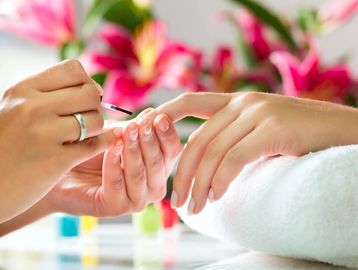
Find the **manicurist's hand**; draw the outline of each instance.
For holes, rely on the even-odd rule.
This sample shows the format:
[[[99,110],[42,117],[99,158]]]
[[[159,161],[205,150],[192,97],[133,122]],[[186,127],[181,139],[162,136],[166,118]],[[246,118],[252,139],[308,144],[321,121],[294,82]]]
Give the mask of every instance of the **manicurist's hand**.
[[[296,156],[334,146],[358,143],[358,110],[352,108],[329,103],[269,94],[251,92],[230,94],[203,93],[185,94],[158,108],[157,112],[167,114],[174,122],[188,115],[208,119],[190,138],[179,163],[174,182],[174,191],[172,197],[172,205],[177,208],[183,205],[191,192],[191,198],[188,210],[190,214],[197,214],[203,209],[208,199],[214,201],[221,198],[231,183],[245,166],[263,156],[292,155]]]
[[[116,216],[133,212],[141,211],[148,203],[159,201],[166,195],[166,182],[178,155],[182,148],[181,143],[173,125],[167,116],[153,114],[151,110],[147,110],[136,119],[126,125],[123,129],[119,128],[115,129],[117,137],[117,144],[113,146],[106,152],[72,169],[55,187],[47,196],[48,205],[51,205],[53,210],[78,215],[90,215],[104,217]]]
[[[114,143],[115,137],[112,131],[103,132],[103,120],[99,112],[101,90],[86,73],[79,62],[73,60],[61,63],[41,73],[27,79],[8,89],[0,103],[0,223],[11,218],[27,209],[39,200],[72,168],[92,157],[96,156],[107,149]],[[81,134],[79,124],[72,114],[81,113],[84,117],[88,127],[87,141],[76,142]]]

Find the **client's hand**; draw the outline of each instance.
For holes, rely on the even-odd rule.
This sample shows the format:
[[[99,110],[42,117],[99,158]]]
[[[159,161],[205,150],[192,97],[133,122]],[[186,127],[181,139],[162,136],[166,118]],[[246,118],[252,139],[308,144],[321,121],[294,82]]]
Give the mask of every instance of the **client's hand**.
[[[172,197],[172,205],[177,208],[184,204],[192,189],[192,196],[188,209],[190,214],[198,214],[204,207],[207,200],[214,201],[222,197],[229,185],[246,165],[263,156],[288,155],[300,155],[334,146],[358,143],[358,110],[352,108],[330,103],[269,94],[249,92],[251,93],[222,94],[206,93],[186,94],[158,108],[157,112],[167,114],[174,122],[188,115],[209,119],[190,138],[179,164],[174,181],[174,191]]]
[[[54,210],[77,215],[110,216],[116,216],[142,210],[147,203],[161,200],[166,195],[166,182],[175,161],[182,147],[178,136],[171,122],[167,116],[150,114],[148,110],[124,128],[122,135],[117,128],[118,143],[103,154],[76,167],[47,195],[49,203],[53,205]]]

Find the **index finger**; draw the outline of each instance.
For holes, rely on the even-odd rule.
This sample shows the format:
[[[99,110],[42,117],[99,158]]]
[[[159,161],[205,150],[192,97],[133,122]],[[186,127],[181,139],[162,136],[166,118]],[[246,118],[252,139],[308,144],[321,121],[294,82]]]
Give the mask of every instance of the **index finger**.
[[[68,60],[59,63],[56,65],[36,75],[30,77],[21,82],[17,86],[19,87],[36,89],[45,92],[52,91],[64,88],[70,88],[68,87],[78,86],[87,83],[92,83],[92,80],[85,70],[80,62],[76,60]]]
[[[206,119],[210,118],[210,117],[222,108],[229,102],[232,97],[232,94],[212,93],[204,92],[206,93],[187,93],[183,94],[176,98],[158,107],[156,110],[159,114],[166,114],[174,123],[188,116],[192,116],[201,118]]]

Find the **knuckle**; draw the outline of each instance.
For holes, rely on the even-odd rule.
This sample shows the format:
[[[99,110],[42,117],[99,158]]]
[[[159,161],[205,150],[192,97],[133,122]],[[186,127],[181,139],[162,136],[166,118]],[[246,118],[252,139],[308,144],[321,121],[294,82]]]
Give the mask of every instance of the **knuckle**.
[[[240,152],[237,146],[236,148],[232,148],[234,149],[229,150],[225,158],[224,157],[224,162],[231,164],[237,164],[238,160],[239,162],[240,156]]]
[[[150,162],[149,163],[150,168],[155,171],[158,171],[158,169],[161,169],[164,165],[162,156],[158,153],[158,154],[151,158]]]
[[[206,150],[206,155],[205,153],[206,158],[212,160],[216,158],[219,152],[220,146],[219,142],[216,140],[212,140],[214,141],[210,142]]]
[[[274,108],[275,110],[275,108],[271,102],[267,100],[263,100],[265,101],[260,101],[258,105],[257,103],[256,110],[256,112],[260,113],[266,116],[266,117],[271,115],[275,114]]]
[[[271,116],[266,118],[263,123],[266,129],[272,131],[279,132],[280,135],[281,131],[285,131],[287,129],[283,121],[279,116],[275,115],[276,116]]]
[[[134,183],[139,184],[140,184],[144,183],[146,178],[146,174],[145,170],[143,166],[139,166],[141,167],[139,168],[133,172],[131,174],[131,178],[133,182],[134,180]]]
[[[114,190],[122,190],[124,187],[125,186],[125,182],[123,176],[121,176],[116,179],[111,181],[111,186],[112,186]]]
[[[261,94],[257,92],[245,92],[239,96],[240,101],[245,104],[251,104],[256,102],[261,99]]]

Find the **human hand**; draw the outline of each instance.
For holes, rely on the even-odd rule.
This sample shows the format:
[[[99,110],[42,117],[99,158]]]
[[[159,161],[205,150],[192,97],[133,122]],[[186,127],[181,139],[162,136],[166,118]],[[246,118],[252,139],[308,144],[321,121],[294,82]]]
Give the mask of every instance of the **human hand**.
[[[186,201],[191,190],[191,198],[188,208],[189,214],[197,214],[203,209],[207,201],[216,201],[222,197],[231,183],[245,166],[263,156],[288,155],[298,156],[312,151],[316,151],[334,146],[358,143],[358,110],[348,107],[330,103],[270,94],[249,92],[230,94],[202,93],[185,94],[158,108],[157,111],[168,115],[175,122],[188,115],[208,119],[190,138],[179,163],[174,182],[172,201],[173,207],[181,207]]]
[[[150,114],[151,110],[147,110],[124,128],[122,134],[120,128],[116,129],[118,142],[105,153],[94,158],[72,169],[51,192],[47,195],[49,203],[53,206],[54,211],[64,212],[76,215],[89,215],[102,217],[115,216],[141,211],[148,203],[159,201],[166,195],[166,182],[176,159],[182,147],[178,136],[172,124],[167,116]]]
[[[0,146],[1,152],[0,173],[0,223],[24,211],[44,196],[56,183],[62,177],[73,167],[90,158],[97,155],[111,146],[115,138],[113,131],[103,132],[103,120],[99,112],[101,90],[86,73],[78,61],[70,60],[59,64],[39,74],[24,80],[7,90],[3,98],[0,102]],[[88,125],[88,139],[82,142],[75,142],[79,137],[80,131],[79,124],[73,116],[74,113],[82,113]]]

